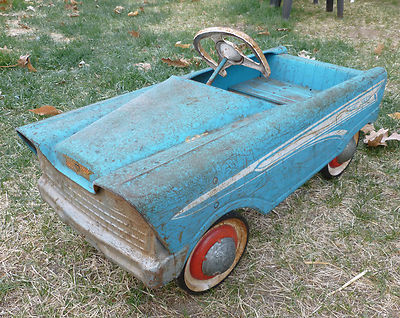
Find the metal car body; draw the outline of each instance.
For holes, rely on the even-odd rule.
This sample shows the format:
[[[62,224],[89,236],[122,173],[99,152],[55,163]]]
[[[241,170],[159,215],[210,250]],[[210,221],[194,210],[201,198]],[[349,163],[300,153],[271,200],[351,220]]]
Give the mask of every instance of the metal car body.
[[[252,208],[266,214],[343,151],[350,141],[366,123],[372,122],[377,118],[387,76],[383,67],[361,71],[289,55],[284,47],[278,47],[263,52],[272,72],[268,79],[262,77],[260,71],[237,65],[230,66],[226,77],[216,76],[213,86],[205,85],[213,70],[206,69],[181,77],[173,76],[161,83],[103,101],[18,128],[18,134],[38,156],[43,174],[39,180],[40,194],[55,210],[63,220],[75,228],[109,258],[132,273],[150,287],[162,286],[179,275],[196,243],[216,221],[229,212],[244,207]]]

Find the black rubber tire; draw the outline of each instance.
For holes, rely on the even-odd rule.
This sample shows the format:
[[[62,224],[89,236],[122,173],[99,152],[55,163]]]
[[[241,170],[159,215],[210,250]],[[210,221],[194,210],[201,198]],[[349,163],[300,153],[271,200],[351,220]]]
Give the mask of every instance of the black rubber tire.
[[[216,275],[216,277],[221,276],[221,280],[214,284],[208,288],[200,291],[194,290],[187,284],[186,279],[185,272],[187,272],[187,267],[190,266],[189,262],[191,259],[192,254],[195,249],[194,247],[180,274],[177,278],[177,283],[179,287],[188,293],[193,295],[197,295],[205,293],[221,284],[233,271],[239,263],[246,249],[248,241],[249,232],[249,228],[248,224],[246,220],[242,215],[235,211],[234,211],[227,214],[222,217],[210,227],[208,231],[204,234],[197,244],[200,242],[207,232],[216,226],[225,221],[234,219],[234,220],[242,223],[246,231],[246,237],[244,242],[243,240],[244,245],[241,249],[241,252],[236,262],[232,264],[233,266],[223,273]]]

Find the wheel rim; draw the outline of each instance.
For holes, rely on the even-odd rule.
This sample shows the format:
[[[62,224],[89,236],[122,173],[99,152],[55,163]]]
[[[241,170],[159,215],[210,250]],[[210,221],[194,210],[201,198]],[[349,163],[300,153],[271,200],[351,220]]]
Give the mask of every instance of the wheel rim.
[[[337,160],[340,155],[339,156],[334,158],[333,160],[329,162],[327,166],[329,174],[333,176],[336,176],[341,174],[347,167],[350,163],[352,159],[352,158],[341,163]],[[356,147],[358,144],[359,136],[359,132],[357,132],[353,137],[354,140],[356,144]],[[355,152],[356,151],[354,151],[353,156]]]
[[[247,242],[247,227],[240,219],[233,218],[227,219],[217,224],[207,231],[196,245],[189,257],[184,270],[184,279],[188,288],[195,292],[199,292],[207,290],[217,285],[225,279],[234,268],[240,259],[245,249]],[[222,268],[227,269],[220,273],[213,273],[216,275],[210,275],[210,270],[203,266],[206,261],[204,259],[208,252],[212,251],[212,248],[219,244],[226,244],[227,247],[230,243],[224,243],[224,239],[228,242],[232,239],[235,249],[233,259],[230,264],[222,264],[217,265],[217,271]],[[217,258],[217,260],[221,260],[221,258]]]

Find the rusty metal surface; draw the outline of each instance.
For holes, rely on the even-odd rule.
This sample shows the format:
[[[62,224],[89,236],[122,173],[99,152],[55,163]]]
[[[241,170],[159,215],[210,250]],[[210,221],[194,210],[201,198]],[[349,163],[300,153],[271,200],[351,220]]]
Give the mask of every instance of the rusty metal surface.
[[[72,170],[77,174],[83,177],[89,181],[90,181],[90,175],[94,174],[93,173],[92,171],[80,164],[75,160],[71,158],[64,154],[66,166]]]
[[[193,44],[195,49],[211,68],[216,69],[223,58],[227,58],[227,61],[219,72],[220,76],[226,76],[226,69],[233,65],[241,65],[255,69],[263,74],[267,78],[270,76],[271,72],[268,62],[258,44],[248,35],[240,31],[225,27],[211,27],[200,31],[194,36]],[[235,44],[234,44],[224,38],[229,36],[234,37],[242,41],[250,48],[259,62],[257,62],[243,54]],[[220,59],[218,63],[207,53],[201,45],[201,40],[206,38],[211,38],[215,43],[215,47]]]
[[[152,229],[135,208],[123,199],[102,189],[96,194],[90,193],[57,171],[39,151],[38,155],[43,174],[38,183],[42,197],[53,207],[63,220],[85,236],[90,243],[113,261],[123,267],[145,283],[149,287],[158,287],[175,278],[183,264],[184,257],[186,250],[176,254],[171,254],[161,245]]]

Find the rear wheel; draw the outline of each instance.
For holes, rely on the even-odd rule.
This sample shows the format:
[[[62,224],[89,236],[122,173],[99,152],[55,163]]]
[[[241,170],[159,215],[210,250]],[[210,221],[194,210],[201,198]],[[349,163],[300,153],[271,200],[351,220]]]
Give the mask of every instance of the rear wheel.
[[[247,245],[248,237],[248,225],[245,219],[239,213],[233,212],[226,215],[218,221],[203,235],[194,248],[189,257],[177,281],[179,286],[183,289],[192,294],[202,293],[218,285],[231,273],[238,263],[244,252]]]
[[[340,176],[349,165],[356,151],[359,139],[359,132],[357,132],[349,142],[341,154],[340,154],[332,160],[320,171],[323,176],[327,179],[331,179]]]

